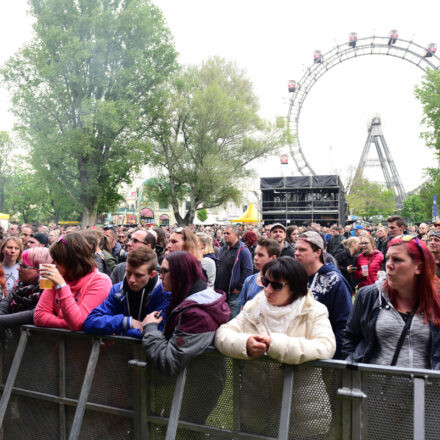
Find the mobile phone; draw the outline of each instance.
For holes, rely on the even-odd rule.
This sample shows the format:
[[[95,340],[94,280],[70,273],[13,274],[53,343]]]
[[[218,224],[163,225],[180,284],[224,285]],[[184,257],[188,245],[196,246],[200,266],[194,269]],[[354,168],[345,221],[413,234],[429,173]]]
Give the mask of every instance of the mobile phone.
[[[353,265],[352,270],[357,270],[358,268],[359,267],[354,267]]]

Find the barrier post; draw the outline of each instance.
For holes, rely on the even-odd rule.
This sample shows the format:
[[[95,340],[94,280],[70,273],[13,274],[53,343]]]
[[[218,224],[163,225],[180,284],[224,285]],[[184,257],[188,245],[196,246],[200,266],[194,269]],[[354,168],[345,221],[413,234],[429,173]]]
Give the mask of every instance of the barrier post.
[[[59,390],[59,397],[63,400],[66,396],[66,356],[65,351],[66,337],[62,336],[60,339],[58,358],[59,368],[59,380],[58,384]],[[59,429],[60,436],[60,440],[66,440],[66,416],[65,407],[64,403],[60,402],[59,405],[59,411],[60,431]]]
[[[6,382],[2,395],[0,402],[0,426],[2,426],[4,418],[12,391],[18,372],[22,359],[24,352],[29,336],[28,330],[22,329],[21,332],[19,343],[15,352],[14,356],[8,376]]]
[[[278,436],[278,440],[288,440],[288,438],[290,423],[291,406],[293,389],[294,381],[294,367],[291,365],[285,365],[284,370],[283,388],[282,395],[279,428]]]
[[[149,396],[150,394],[149,385],[147,385],[148,379],[146,369],[147,365],[145,352],[139,344],[136,351],[136,359],[130,360],[128,364],[130,367],[134,367],[134,375],[135,379],[133,384],[134,390],[134,435],[135,440],[148,440],[150,437],[150,432],[148,418],[148,412],[150,407],[149,402]]]
[[[413,384],[414,382],[414,409],[413,416],[414,436],[414,440],[424,440],[425,436],[425,382],[426,378],[422,377],[414,377]]]
[[[185,388],[186,378],[186,368],[181,371],[177,377],[175,389],[172,403],[166,435],[165,440],[174,440],[176,437],[181,407],[182,402]]]
[[[241,423],[240,416],[240,385],[241,365],[242,361],[233,358],[232,363],[233,385],[233,428],[234,432],[240,432],[240,427]]]
[[[95,339],[93,343],[89,359],[82,386],[70,433],[69,440],[77,440],[79,437],[84,414],[94,375],[99,356],[101,341],[100,339]]]

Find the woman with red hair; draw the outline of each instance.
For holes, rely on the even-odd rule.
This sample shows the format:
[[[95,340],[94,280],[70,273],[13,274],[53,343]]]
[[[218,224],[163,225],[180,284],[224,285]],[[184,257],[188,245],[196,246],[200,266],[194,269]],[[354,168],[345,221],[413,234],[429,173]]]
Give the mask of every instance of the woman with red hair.
[[[395,238],[388,244],[386,268],[387,276],[383,286],[379,281],[372,285],[359,289],[352,312],[345,330],[343,350],[351,361],[414,368],[440,369],[440,297],[439,292],[440,282],[435,273],[435,262],[431,253],[423,242],[415,237],[408,235]]]

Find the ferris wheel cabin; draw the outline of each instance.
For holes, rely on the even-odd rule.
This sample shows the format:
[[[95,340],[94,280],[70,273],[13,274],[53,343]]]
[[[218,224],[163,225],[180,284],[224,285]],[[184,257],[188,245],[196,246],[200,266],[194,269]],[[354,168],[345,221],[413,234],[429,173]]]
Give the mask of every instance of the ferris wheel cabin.
[[[426,53],[425,57],[431,57],[436,53],[437,47],[436,43],[430,43],[427,47],[426,49]]]
[[[322,54],[320,50],[315,50],[314,53],[314,64],[321,64],[322,62]]]
[[[292,93],[296,91],[296,81],[292,80],[289,80],[288,83],[288,89],[289,93]]]
[[[391,30],[390,35],[389,42],[388,40],[388,45],[391,46],[393,44],[395,44],[398,38],[398,30]]]
[[[358,37],[356,32],[351,32],[349,35],[349,46],[354,48],[356,45]]]

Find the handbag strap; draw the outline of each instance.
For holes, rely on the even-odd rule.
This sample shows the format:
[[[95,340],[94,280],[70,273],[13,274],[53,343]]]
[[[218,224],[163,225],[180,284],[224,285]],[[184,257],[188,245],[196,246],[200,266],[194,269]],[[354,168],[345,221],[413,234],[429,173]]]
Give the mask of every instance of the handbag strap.
[[[418,308],[419,304],[419,302],[417,301],[410,313],[410,315],[406,321],[405,325],[403,329],[397,344],[395,352],[393,358],[391,362],[391,366],[395,366],[397,362],[404,340],[411,324],[413,318]]]

